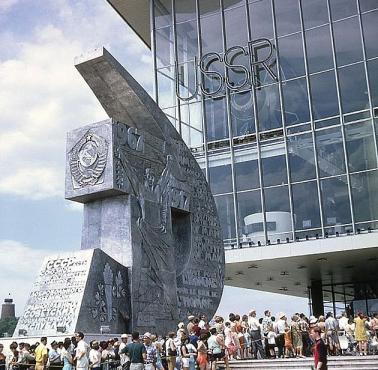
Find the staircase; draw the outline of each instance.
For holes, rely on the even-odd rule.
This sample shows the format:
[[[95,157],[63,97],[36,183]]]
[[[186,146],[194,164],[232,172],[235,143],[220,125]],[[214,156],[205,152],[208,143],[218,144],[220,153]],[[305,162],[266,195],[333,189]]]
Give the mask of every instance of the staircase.
[[[314,363],[312,358],[306,358],[302,359],[298,358],[293,358],[289,359],[254,360],[239,360],[230,362],[230,370],[239,369],[270,370],[270,369],[285,370],[311,370]],[[336,357],[328,357],[328,370],[340,369],[345,370],[378,370],[378,356],[340,356]],[[219,370],[224,370],[225,368],[223,363],[218,366]]]

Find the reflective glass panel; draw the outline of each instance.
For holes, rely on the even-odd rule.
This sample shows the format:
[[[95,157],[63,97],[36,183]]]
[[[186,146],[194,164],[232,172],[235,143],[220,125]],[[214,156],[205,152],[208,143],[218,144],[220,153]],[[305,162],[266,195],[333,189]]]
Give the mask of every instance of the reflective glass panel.
[[[174,77],[173,66],[168,68],[164,68],[157,71],[157,75],[159,106],[162,108],[170,107],[174,106],[176,102]]]
[[[329,22],[327,4],[327,0],[302,0],[302,4],[303,18],[305,29],[321,25]]]
[[[232,192],[232,185],[231,166],[230,164],[216,165],[210,162],[209,169],[209,183],[213,194],[220,194],[225,193]]]
[[[288,216],[289,223],[290,222],[290,210],[289,199],[288,188],[285,184],[285,186],[281,186],[272,188],[264,189],[265,208],[267,213],[281,212],[285,212],[289,213]],[[286,231],[291,229],[291,225],[287,226],[285,231]]]
[[[185,124],[181,123],[181,136],[188,147],[190,147],[190,127]]]
[[[367,65],[368,67],[368,71],[370,83],[370,89],[372,104],[373,107],[378,107],[378,83],[376,83],[378,74],[378,59],[368,61]]]
[[[158,68],[174,64],[174,52],[173,31],[171,25],[170,27],[166,27],[155,31],[156,52],[157,66]]]
[[[363,30],[366,53],[367,58],[377,57],[378,55],[377,31],[378,27],[378,11],[374,11],[366,14],[363,14],[361,18],[362,18]],[[378,2],[376,2],[377,8],[378,6]]]
[[[219,95],[225,94],[225,86],[223,77],[224,75],[224,65],[220,62],[221,58],[220,56],[212,53],[205,56],[204,55],[200,61],[201,65],[206,72],[204,73],[198,69],[197,71],[200,77],[200,81],[203,85],[203,90],[214,95],[215,91]],[[207,73],[209,72],[218,72],[216,73]],[[201,80],[202,76],[202,81]]]
[[[279,39],[278,42],[279,54],[280,66],[282,70],[281,77],[283,79],[289,79],[304,75],[305,74],[304,59],[302,43],[302,34],[298,33],[293,35],[284,37]]]
[[[309,121],[310,120],[309,109],[309,104],[307,90],[307,83],[305,78],[302,78],[282,83],[284,100],[285,120],[285,124],[288,126]]]
[[[218,196],[214,197],[215,202],[217,207],[219,217],[223,233],[223,239],[232,239],[236,237],[235,222],[235,217],[233,199],[233,195],[224,195],[222,196]]]
[[[373,220],[378,220],[378,171],[369,171],[371,172],[360,173],[351,175],[351,181],[352,193],[354,212],[355,221],[358,222]]]
[[[196,0],[186,0],[184,1],[175,1],[175,9],[176,21],[177,23],[182,22],[184,22],[188,20],[192,20],[196,19]]]
[[[330,0],[331,14],[333,20],[336,20],[348,17],[352,15],[357,14],[357,4],[356,0]]]
[[[262,0],[260,1],[255,1],[249,4],[249,13],[251,29],[253,39],[264,38],[272,39],[273,35],[273,26],[272,17],[271,0]]]
[[[377,0],[361,0],[359,1],[360,5],[361,12],[370,10],[378,8],[378,4]]]
[[[177,54],[179,63],[189,61],[194,59],[198,54],[198,43],[197,22],[194,20],[181,23],[176,25],[177,41]]]
[[[200,0],[199,3],[200,17],[220,12],[220,1],[216,0]]]
[[[300,31],[301,27],[300,23],[299,4],[298,0],[274,0],[277,29],[277,33],[279,36],[288,34]]]
[[[315,228],[320,226],[320,215],[319,208],[318,191],[316,181],[306,182],[308,183],[293,184],[292,187],[293,204],[295,224],[295,230],[301,230]]]
[[[179,96],[182,97],[187,98],[190,96],[192,96],[195,91],[196,87],[196,82],[195,75],[196,71],[194,61],[186,63],[180,63],[178,66],[178,78],[179,86],[178,84],[179,92]]]
[[[319,169],[319,173],[320,177],[324,177],[337,175],[345,173],[345,168],[344,151],[342,141],[342,136],[340,127],[333,127],[333,128],[322,130],[316,132],[316,138],[317,158]]]
[[[223,52],[222,32],[222,28],[221,17],[220,12],[215,14],[201,19],[201,31],[202,51],[202,55],[203,55],[209,52],[216,52],[220,53]]]
[[[317,119],[325,118],[339,114],[338,101],[334,71],[329,71],[323,73],[311,76],[310,79],[311,85],[310,83],[312,98],[312,103],[314,118]]]
[[[286,160],[285,155],[273,155],[273,153],[269,151],[270,157],[262,158],[262,162],[263,182],[264,186],[269,186],[286,184],[287,182]],[[282,146],[284,145],[282,142]],[[265,148],[262,150],[266,150]]]
[[[292,136],[288,137],[289,166],[291,178],[291,182],[301,181],[315,178],[316,174],[314,155],[313,142],[311,133],[308,133],[300,135]]]
[[[306,31],[305,36],[306,40],[307,56],[309,72],[312,73],[317,72],[328,69],[333,68],[333,62],[332,49],[329,26],[323,26],[318,28]]]
[[[334,36],[335,42],[336,56],[337,62],[339,66],[348,64],[359,61],[363,59],[361,39],[359,23],[358,17],[354,17],[338,22],[334,23]]]
[[[223,0],[223,8],[226,10],[232,8],[239,7],[245,5],[245,0]],[[245,10],[245,7],[244,8]]]
[[[227,119],[226,102],[224,97],[219,99],[209,99],[205,100],[205,120],[207,131],[207,141],[213,141],[228,138],[229,135],[228,130]]]
[[[370,121],[361,122],[348,125],[345,126],[346,145],[348,157],[348,164],[350,172],[361,171],[374,168],[377,166],[376,155],[372,122]]]
[[[240,233],[245,235],[251,237],[253,236],[262,241],[263,239],[263,230],[261,208],[261,198],[260,190],[255,191],[239,193],[237,195],[239,215],[240,229]]]
[[[322,180],[320,184],[321,186],[322,200],[323,214],[323,218],[325,226],[331,226],[341,224],[347,224],[351,222],[351,218],[347,178],[346,176],[342,176],[333,178]]]
[[[246,16],[246,11],[245,7],[238,7],[224,12],[226,33],[226,40],[227,48],[234,46],[246,46],[248,42],[248,30]]]
[[[202,132],[196,130],[191,128],[190,131],[190,147],[196,147],[200,146],[203,142],[204,141],[203,134]]]
[[[264,131],[274,129],[282,126],[281,115],[281,111],[279,98],[278,87],[277,85],[269,85],[271,86],[264,87],[256,91],[257,99],[258,110],[259,130]]]
[[[367,89],[364,66],[362,63],[342,68],[339,69],[340,92],[343,112],[347,113],[360,110],[368,109],[369,107]]]
[[[247,161],[235,162],[234,169],[236,182],[236,186],[238,191],[244,190],[255,189],[259,187],[259,173],[257,160],[249,160]]]
[[[155,28],[158,28],[173,24],[172,23],[172,5],[171,0],[154,0],[154,8],[155,24]]]
[[[197,130],[201,130],[202,128],[201,115],[201,104],[199,103],[194,103],[190,104],[182,104],[180,105],[180,109],[181,121],[197,129]]]
[[[234,134],[234,136],[238,136],[251,134],[255,132],[255,124],[253,106],[253,95],[250,90],[242,93],[235,94],[231,94],[230,99],[231,120]]]
[[[283,241],[287,238],[292,239],[292,223],[290,209],[288,187],[286,186],[281,186],[279,187],[270,188],[264,190],[266,217],[267,232],[268,238],[272,242],[274,243],[278,240]]]

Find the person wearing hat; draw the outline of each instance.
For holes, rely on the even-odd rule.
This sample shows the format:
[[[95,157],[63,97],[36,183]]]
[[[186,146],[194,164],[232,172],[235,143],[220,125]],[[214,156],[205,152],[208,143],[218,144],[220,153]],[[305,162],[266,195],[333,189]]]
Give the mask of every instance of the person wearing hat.
[[[145,365],[145,370],[155,370],[156,368],[157,356],[157,352],[156,347],[152,345],[151,334],[152,333],[146,332],[143,337],[144,344],[146,352],[146,358],[144,363]]]
[[[119,347],[120,359],[120,365],[121,365],[123,370],[128,370],[130,367],[130,360],[129,356],[125,353],[123,351],[125,348],[127,344],[128,340],[128,335],[126,334],[122,334],[121,337],[121,342]]]
[[[177,325],[178,327],[178,328],[177,332],[176,337],[181,341],[183,337],[184,336],[186,335],[185,328],[185,326],[183,322],[181,322]]]
[[[195,316],[191,315],[189,315],[188,318],[189,323],[187,325],[187,334],[190,335],[192,334],[192,330],[194,326],[194,322],[193,321],[195,318]]]
[[[125,348],[121,352],[127,354],[130,358],[130,370],[143,370],[144,368],[144,362],[146,359],[146,350],[144,344],[140,343],[139,338],[139,332],[133,332],[132,335],[132,343],[127,344]]]
[[[278,356],[279,358],[284,357],[284,350],[285,340],[284,342],[285,331],[288,326],[286,317],[285,313],[281,312],[278,315],[279,321],[278,319],[275,325],[275,330],[277,335],[276,340],[276,342],[278,350]]]
[[[58,344],[55,340],[50,344],[51,348],[48,354],[49,360],[49,368],[52,370],[61,370],[63,367],[63,365],[61,361],[61,356],[59,352],[58,354]]]

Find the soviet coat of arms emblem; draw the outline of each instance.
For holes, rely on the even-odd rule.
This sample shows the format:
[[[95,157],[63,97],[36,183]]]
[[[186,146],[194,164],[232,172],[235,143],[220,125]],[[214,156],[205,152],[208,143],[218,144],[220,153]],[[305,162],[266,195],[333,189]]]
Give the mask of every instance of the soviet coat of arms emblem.
[[[97,184],[103,182],[103,174],[106,166],[108,150],[108,144],[105,139],[95,134],[88,131],[78,142],[69,153],[69,164],[74,188],[78,188]]]

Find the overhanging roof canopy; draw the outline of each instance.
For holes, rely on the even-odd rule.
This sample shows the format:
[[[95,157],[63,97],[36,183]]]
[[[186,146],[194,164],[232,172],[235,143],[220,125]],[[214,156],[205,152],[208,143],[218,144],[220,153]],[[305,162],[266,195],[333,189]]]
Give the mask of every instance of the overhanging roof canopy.
[[[107,0],[109,3],[137,34],[144,42],[149,47],[151,47],[150,10],[150,0]],[[201,14],[207,14],[219,10],[219,3],[215,1],[213,2],[208,2],[200,4]],[[176,13],[183,13],[190,12],[191,6],[185,1],[180,2],[180,6],[176,8]],[[235,5],[238,0],[228,0],[228,6]],[[160,5],[164,7],[163,3],[167,3],[167,1],[162,1]]]
[[[148,47],[151,47],[150,19],[150,11],[149,0],[107,0],[110,4],[117,12],[128,24],[137,34],[144,42]]]

